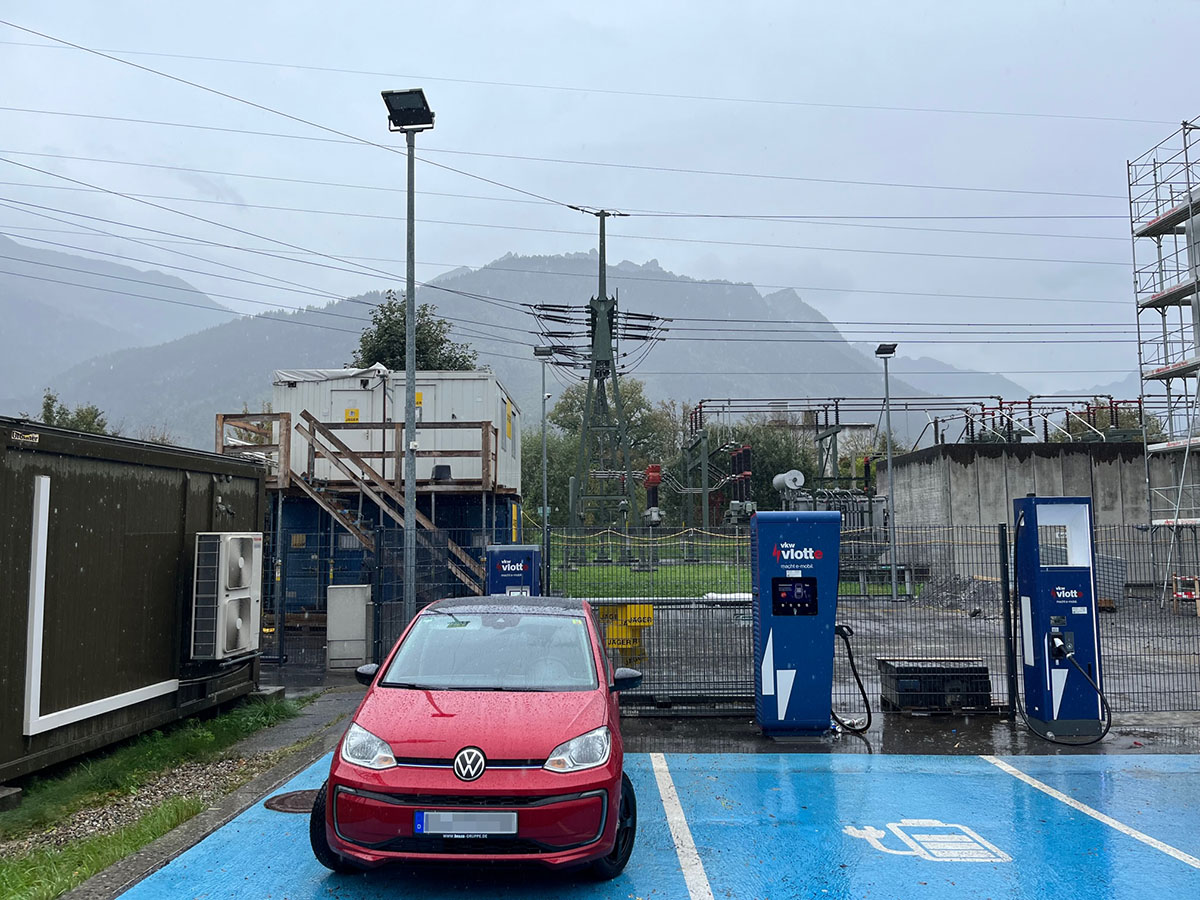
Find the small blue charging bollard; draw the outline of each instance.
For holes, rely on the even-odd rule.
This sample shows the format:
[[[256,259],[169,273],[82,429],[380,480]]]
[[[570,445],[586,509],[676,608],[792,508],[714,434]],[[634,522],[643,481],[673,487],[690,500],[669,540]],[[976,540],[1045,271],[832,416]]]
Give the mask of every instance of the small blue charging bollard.
[[[835,621],[838,584],[841,513],[836,511],[802,512],[757,512],[751,519],[751,551],[756,720],[766,736],[776,737],[815,735],[830,731]]]
[[[541,594],[541,545],[515,545],[490,545],[486,546],[487,570],[487,594],[492,595],[516,595],[537,596]]]

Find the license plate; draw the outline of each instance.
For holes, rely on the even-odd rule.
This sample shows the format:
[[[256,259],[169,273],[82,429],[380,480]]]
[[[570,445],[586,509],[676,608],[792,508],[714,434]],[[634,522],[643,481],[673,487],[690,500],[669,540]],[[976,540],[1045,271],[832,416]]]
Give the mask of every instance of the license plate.
[[[418,835],[435,835],[445,837],[473,838],[494,835],[512,835],[517,833],[517,813],[496,811],[415,811],[414,833]]]

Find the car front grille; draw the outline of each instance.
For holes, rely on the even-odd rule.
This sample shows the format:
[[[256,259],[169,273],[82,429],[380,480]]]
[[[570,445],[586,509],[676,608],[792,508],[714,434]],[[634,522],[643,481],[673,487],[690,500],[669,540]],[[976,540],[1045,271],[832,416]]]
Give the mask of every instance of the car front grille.
[[[548,796],[512,795],[459,795],[386,793],[361,789],[342,789],[348,792],[367,798],[397,805],[429,809],[456,807],[502,808],[530,808],[575,800],[597,793],[593,791]]]
[[[509,837],[477,838],[448,838],[433,836],[423,837],[399,837],[375,848],[382,851],[418,854],[456,854],[501,855],[537,854],[549,852],[557,849],[531,840]]]

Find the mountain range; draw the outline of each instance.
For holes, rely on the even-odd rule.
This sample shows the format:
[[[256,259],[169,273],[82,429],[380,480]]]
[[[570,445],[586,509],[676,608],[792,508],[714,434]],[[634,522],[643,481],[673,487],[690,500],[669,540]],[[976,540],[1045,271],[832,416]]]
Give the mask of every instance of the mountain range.
[[[63,371],[89,358],[129,349],[163,344],[213,324],[228,309],[179,278],[156,271],[140,271],[129,266],[50,249],[50,241],[37,248],[0,236],[0,299],[3,303],[5,346],[0,358],[0,407],[10,411],[34,395],[38,401],[23,408],[40,408],[41,389],[56,385]]]
[[[5,300],[7,344],[18,352],[1,358],[0,412],[39,409],[41,391],[50,386],[67,404],[96,403],[125,434],[147,426],[171,434],[179,443],[210,449],[215,413],[259,409],[270,396],[272,372],[279,368],[340,367],[350,361],[372,306],[382,301],[382,293],[370,293],[314,309],[230,318],[231,311],[174,276],[24,245],[0,237],[0,300]],[[671,273],[654,260],[641,264],[626,261],[607,267],[608,291],[617,295],[622,313],[658,317],[662,340],[651,345],[627,340],[619,348],[632,376],[644,380],[648,397],[694,402],[705,398],[879,396],[881,374],[871,346],[847,344],[829,320],[790,289],[764,295],[748,283],[702,281]],[[547,256],[505,256],[477,270],[460,269],[444,274],[418,291],[419,302],[430,302],[455,325],[453,336],[479,350],[479,365],[491,367],[528,412],[537,409],[541,374],[529,345],[540,341],[537,305],[584,307],[596,289],[598,256],[595,252]],[[1003,376],[958,369],[931,358],[896,358],[892,371],[893,396],[919,397],[940,394],[1022,397],[1029,391]],[[547,389],[557,393],[571,376],[555,367]],[[540,328],[565,335],[548,339],[560,344],[573,326],[549,322]],[[789,335],[780,335],[780,321],[788,321]],[[923,373],[952,372],[955,379]]]

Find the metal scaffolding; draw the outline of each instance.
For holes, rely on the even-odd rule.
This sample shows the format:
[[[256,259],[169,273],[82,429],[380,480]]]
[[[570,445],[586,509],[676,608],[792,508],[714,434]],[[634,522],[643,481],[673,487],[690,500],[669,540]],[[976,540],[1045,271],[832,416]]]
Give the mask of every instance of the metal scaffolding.
[[[1140,371],[1143,397],[1148,405],[1160,411],[1163,436],[1154,437],[1145,432],[1151,526],[1171,534],[1165,562],[1169,571],[1180,527],[1193,528],[1200,524],[1200,481],[1197,477],[1197,450],[1200,446],[1200,430],[1197,426],[1197,378],[1200,373],[1200,299],[1198,273],[1200,259],[1200,147],[1196,143],[1198,123],[1184,122],[1178,130],[1128,165],[1128,178]],[[1150,468],[1150,458],[1162,454],[1170,465]]]

